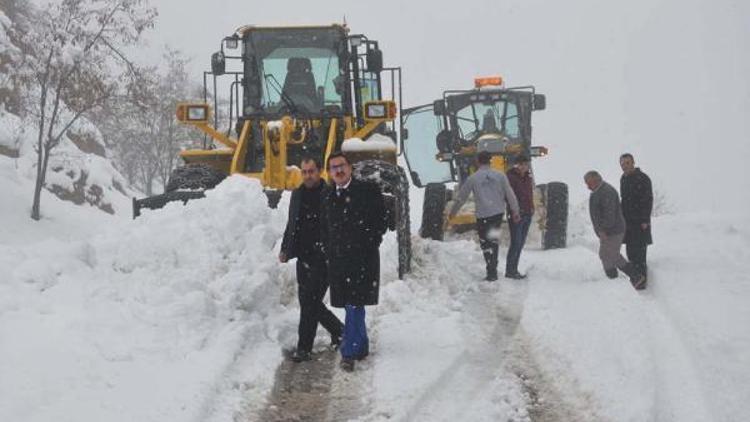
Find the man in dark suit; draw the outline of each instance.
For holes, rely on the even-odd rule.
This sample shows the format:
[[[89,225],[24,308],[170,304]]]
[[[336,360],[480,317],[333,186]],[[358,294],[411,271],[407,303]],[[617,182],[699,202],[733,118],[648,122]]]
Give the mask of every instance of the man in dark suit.
[[[331,305],[335,307],[344,307],[346,314],[343,341],[341,347],[341,368],[347,371],[354,371],[354,361],[365,358],[369,352],[369,343],[365,321],[365,305],[374,305],[378,303],[380,266],[379,257],[379,247],[387,227],[384,199],[378,186],[373,183],[352,178],[352,165],[343,153],[333,153],[328,160],[328,168],[334,185],[325,192],[321,208],[321,235],[328,264],[328,278],[331,290]]]
[[[623,242],[626,246],[626,252],[628,260],[638,267],[641,272],[647,276],[647,246],[652,244],[651,223],[651,216],[653,205],[653,192],[650,178],[635,165],[632,154],[626,153],[620,156],[620,165],[623,171],[620,182],[620,192],[622,203],[622,210],[626,225],[626,230]]]
[[[279,260],[283,263],[293,258],[297,258],[296,269],[298,285],[298,297],[300,304],[300,317],[298,329],[298,345],[291,357],[295,362],[300,362],[310,360],[318,323],[330,332],[333,346],[338,346],[343,332],[343,323],[324,305],[323,299],[328,288],[326,261],[321,248],[320,231],[320,207],[325,185],[321,179],[320,166],[314,158],[304,158],[301,163],[302,185],[292,192],[289,211],[289,217],[282,244]]]

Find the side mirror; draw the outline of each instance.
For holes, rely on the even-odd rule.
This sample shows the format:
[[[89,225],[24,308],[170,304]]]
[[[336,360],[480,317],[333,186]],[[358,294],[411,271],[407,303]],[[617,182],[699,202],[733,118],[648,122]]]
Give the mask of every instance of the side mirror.
[[[367,51],[366,58],[366,62],[368,71],[375,73],[381,72],[383,68],[383,60],[382,51],[375,48]]]
[[[541,94],[535,94],[533,97],[533,110],[536,111],[541,110],[545,110],[546,106],[546,99],[545,95]]]
[[[436,100],[433,104],[433,110],[435,115],[438,116],[442,116],[446,114],[446,109],[445,102],[442,100]]]
[[[403,128],[401,132],[401,139],[403,140],[407,140],[409,136],[409,131],[407,128]]]
[[[226,63],[225,56],[223,52],[220,51],[213,54],[211,58],[211,68],[213,74],[218,76],[224,74],[226,70]]]
[[[450,131],[444,128],[436,137],[436,144],[437,148],[440,153],[448,153],[452,152],[452,136]]]

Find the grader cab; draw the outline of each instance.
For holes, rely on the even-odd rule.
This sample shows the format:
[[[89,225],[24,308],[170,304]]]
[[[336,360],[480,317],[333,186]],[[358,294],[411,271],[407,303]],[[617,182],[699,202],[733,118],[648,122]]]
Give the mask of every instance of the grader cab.
[[[298,165],[303,157],[312,156],[324,164],[334,151],[344,151],[354,164],[354,177],[368,178],[379,184],[388,204],[388,226],[399,234],[399,274],[407,273],[410,263],[410,242],[408,200],[408,181],[405,171],[397,165],[400,125],[401,68],[384,68],[382,54],[377,42],[362,35],[351,34],[346,25],[299,27],[266,27],[244,26],[222,40],[220,51],[212,55],[210,72],[204,72],[204,103],[179,104],[176,119],[204,133],[204,148],[181,151],[180,155],[185,164],[173,171],[164,194],[153,197],[133,200],[134,216],[138,216],[143,208],[157,209],[172,201],[186,201],[205,196],[203,192],[214,187],[229,175],[238,174],[259,180],[267,196],[269,206],[276,207],[283,191],[297,188],[302,180]],[[221,123],[216,113],[218,80],[228,80],[230,90],[228,110]],[[208,105],[209,94],[208,83],[212,80],[214,109]]]
[[[422,221],[420,232],[422,237],[443,241],[445,229],[459,231],[472,227],[476,221],[470,204],[464,207],[464,211],[447,221],[450,204],[461,185],[476,169],[476,155],[482,151],[487,151],[492,155],[491,166],[501,172],[509,170],[518,156],[539,157],[547,155],[547,147],[531,146],[532,132],[531,118],[534,111],[545,110],[546,96],[537,93],[533,86],[506,88],[501,77],[476,78],[474,89],[444,91],[442,98],[433,103],[403,110],[405,132],[404,153],[413,183],[417,186],[425,188]],[[544,249],[565,247],[566,241],[568,202],[568,186],[558,181],[539,185],[535,194],[536,222],[541,231],[541,242]],[[455,191],[445,185],[456,181]]]

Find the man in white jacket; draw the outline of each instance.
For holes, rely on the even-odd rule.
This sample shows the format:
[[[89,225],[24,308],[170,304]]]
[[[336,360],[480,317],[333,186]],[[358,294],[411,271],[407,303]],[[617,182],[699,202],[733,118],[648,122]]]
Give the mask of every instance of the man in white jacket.
[[[485,150],[476,155],[479,169],[464,181],[460,188],[450,213],[450,218],[454,217],[469,196],[473,193],[475,204],[475,213],[480,244],[486,263],[487,274],[485,280],[494,282],[498,279],[497,275],[499,240],[499,233],[506,207],[510,208],[512,219],[516,222],[520,221],[518,201],[507,178],[503,173],[493,170],[490,166],[491,154]]]

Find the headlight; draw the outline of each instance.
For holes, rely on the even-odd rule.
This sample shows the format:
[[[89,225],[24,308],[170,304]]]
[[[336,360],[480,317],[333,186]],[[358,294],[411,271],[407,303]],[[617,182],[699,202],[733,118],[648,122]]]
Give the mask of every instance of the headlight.
[[[208,123],[208,119],[210,118],[210,110],[208,105],[199,103],[197,104],[178,104],[176,112],[177,120],[181,122],[200,123]]]
[[[203,106],[192,106],[188,107],[187,120],[192,121],[200,121],[207,120],[207,108]]]
[[[368,104],[366,107],[366,118],[386,118],[386,104]]]

